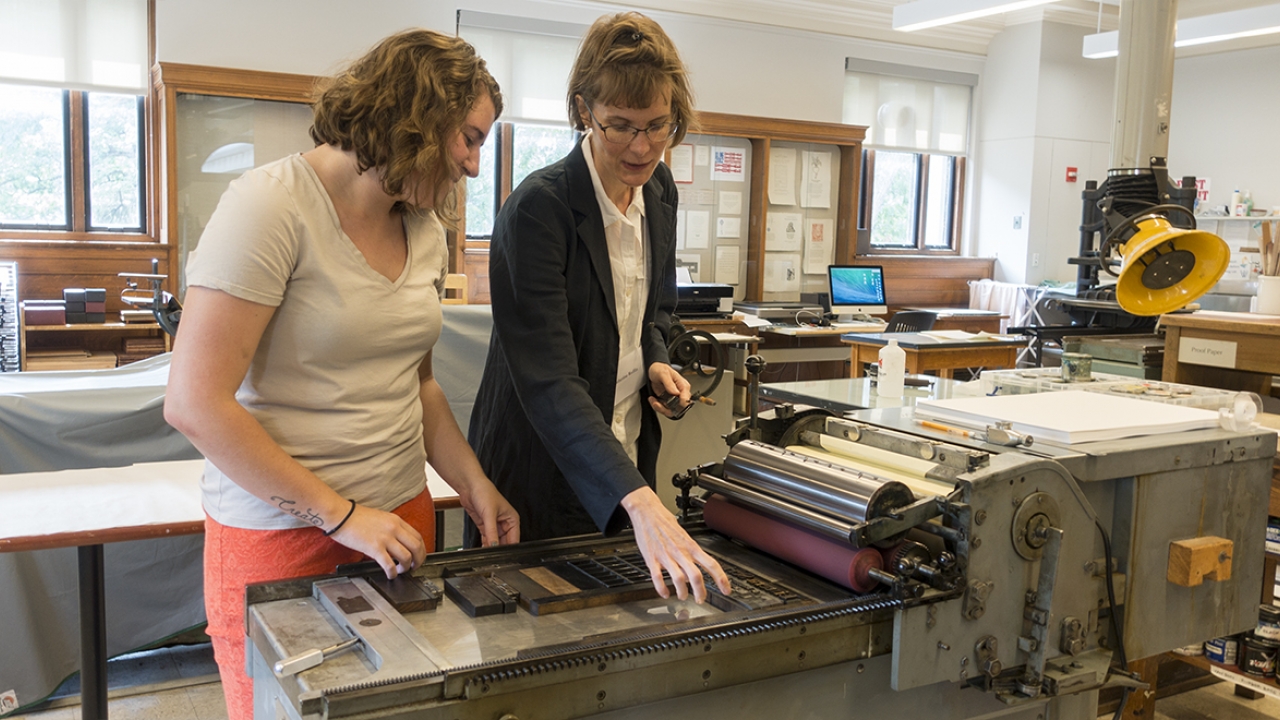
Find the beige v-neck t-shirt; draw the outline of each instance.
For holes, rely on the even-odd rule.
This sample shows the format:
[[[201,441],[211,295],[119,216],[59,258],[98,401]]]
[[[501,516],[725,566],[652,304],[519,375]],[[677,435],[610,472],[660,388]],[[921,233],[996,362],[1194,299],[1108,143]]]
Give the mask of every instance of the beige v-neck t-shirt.
[[[232,183],[220,201],[186,267],[186,284],[219,290],[241,299],[275,308],[236,397],[283,449],[344,497],[373,508],[390,510],[421,493],[426,482],[418,367],[441,333],[440,297],[448,264],[444,230],[435,215],[406,215],[407,262],[395,282],[375,271],[341,228],[336,211],[313,168],[298,154],[250,171]],[[219,523],[249,529],[286,529],[308,525],[292,515],[306,515],[311,509],[291,506],[289,513],[248,493],[208,461],[201,485],[204,508]]]

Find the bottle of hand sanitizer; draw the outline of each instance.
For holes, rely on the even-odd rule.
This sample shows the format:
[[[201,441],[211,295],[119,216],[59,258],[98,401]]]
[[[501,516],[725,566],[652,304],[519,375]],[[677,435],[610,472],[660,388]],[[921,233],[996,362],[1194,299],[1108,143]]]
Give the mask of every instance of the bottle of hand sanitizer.
[[[889,339],[887,345],[879,350],[878,357],[877,394],[881,397],[899,398],[903,394],[905,370],[905,352],[897,343],[897,339]]]

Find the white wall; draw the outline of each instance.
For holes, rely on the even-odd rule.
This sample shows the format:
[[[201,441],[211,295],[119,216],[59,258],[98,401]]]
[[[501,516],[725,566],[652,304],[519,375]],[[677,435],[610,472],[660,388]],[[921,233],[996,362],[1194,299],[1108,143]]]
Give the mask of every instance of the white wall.
[[[1227,204],[1234,189],[1251,190],[1256,207],[1269,208],[1280,204],[1280,73],[1280,48],[1275,46],[1177,60],[1175,65],[1170,126],[1169,164],[1172,177],[1192,175],[1210,179],[1209,204]]]
[[[373,2],[353,2],[349,0],[292,0],[264,2],[253,0],[156,0],[157,57],[160,61],[314,75],[330,74],[392,32],[417,25],[453,33],[455,12],[445,2],[402,0],[377,0]]]
[[[999,280],[1021,283],[1025,280],[1031,192],[1037,94],[1039,90],[1039,63],[1040,29],[1035,23],[1011,26],[995,37],[990,44],[983,79],[983,100],[978,122],[973,193],[976,211],[973,215],[971,245],[979,256],[996,258],[995,277]]]
[[[1083,37],[1091,31],[1086,28],[1058,23],[1043,23],[1041,27],[1039,70],[1039,92],[1036,98],[1036,148],[1032,187],[1032,208],[1025,282],[1035,284],[1045,281],[1075,281],[1077,268],[1066,261],[1078,254],[1083,189],[1087,180],[1103,181],[1106,176],[1113,120],[1115,60],[1087,60],[1080,55]],[[1078,168],[1078,180],[1073,183],[1066,180],[1066,167]]]
[[[1036,23],[1011,26],[995,37],[989,47],[985,98],[978,154],[981,166],[977,190],[979,209],[974,228],[978,255],[997,257],[996,279],[1029,284],[1074,280],[1077,270],[1066,261],[1078,253],[1082,190],[1086,180],[1105,178],[1113,111],[1114,61],[1087,61],[1079,54],[1086,28],[1056,23]],[[1078,182],[1066,181],[1066,167],[1077,167]]]
[[[158,57],[160,61],[309,74],[329,74],[386,35],[414,24],[453,33],[457,8],[508,15],[588,24],[600,16],[622,9],[611,4],[544,0],[460,0],[456,3],[385,0],[371,3],[348,0],[275,0],[263,4],[252,0],[157,0]],[[680,49],[691,72],[699,108],[717,112],[827,122],[841,122],[845,58],[852,56],[979,74],[984,58],[952,52],[934,51],[783,28],[672,13],[652,12]]]

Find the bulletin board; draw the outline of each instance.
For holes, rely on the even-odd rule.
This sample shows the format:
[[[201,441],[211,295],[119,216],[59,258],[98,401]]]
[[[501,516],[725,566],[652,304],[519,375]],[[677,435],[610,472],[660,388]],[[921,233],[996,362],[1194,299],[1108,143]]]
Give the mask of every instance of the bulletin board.
[[[838,146],[826,144],[774,141],[769,146],[768,176],[765,191],[766,208],[764,242],[764,274],[763,299],[767,301],[797,301],[802,293],[827,292],[826,269],[835,259],[838,196],[841,152]]]
[[[748,237],[750,210],[752,149],[750,140],[744,138],[689,134],[681,145],[671,148],[667,157],[679,194],[677,214],[677,268],[687,268],[693,282],[728,284],[734,286],[734,300],[745,298]]]

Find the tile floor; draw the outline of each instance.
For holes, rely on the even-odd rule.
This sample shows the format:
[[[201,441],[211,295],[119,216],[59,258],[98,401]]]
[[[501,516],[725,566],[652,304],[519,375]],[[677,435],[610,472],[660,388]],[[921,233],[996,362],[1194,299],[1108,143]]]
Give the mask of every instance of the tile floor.
[[[111,720],[225,720],[227,715],[211,646],[205,643],[136,653],[115,658],[108,663],[108,712]],[[25,720],[79,720],[82,711],[77,697],[80,689],[78,674],[65,682],[41,708],[15,717]]]
[[[227,716],[210,645],[205,644],[170,648],[125,656],[109,662],[109,713],[111,720],[224,720]],[[1158,701],[1155,720],[1274,720],[1280,717],[1280,700],[1268,698],[1249,700],[1235,696],[1231,684],[1219,683]],[[81,708],[77,702],[78,679],[72,678],[58,691],[48,707],[16,716],[22,720],[79,720]]]

